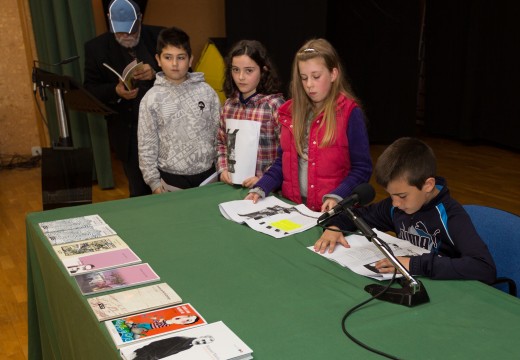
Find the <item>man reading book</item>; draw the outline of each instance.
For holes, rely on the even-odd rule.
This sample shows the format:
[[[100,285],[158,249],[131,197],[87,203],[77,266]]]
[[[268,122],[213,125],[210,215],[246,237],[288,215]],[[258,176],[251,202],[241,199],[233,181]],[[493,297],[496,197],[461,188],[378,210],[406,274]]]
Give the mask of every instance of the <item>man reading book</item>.
[[[106,116],[111,146],[122,163],[125,173],[128,179],[130,197],[150,194],[151,190],[144,181],[138,163],[137,140],[137,124],[140,100],[153,85],[156,72],[160,70],[154,57],[158,34],[164,28],[156,26],[142,25],[142,15],[139,5],[131,0],[112,0],[109,5],[107,13],[110,30],[85,43],[85,74],[84,87],[101,101],[118,113]],[[127,89],[121,80],[110,69],[102,64],[106,63],[118,73],[122,73],[126,66],[136,59],[144,65],[134,73],[135,87],[131,90]]]

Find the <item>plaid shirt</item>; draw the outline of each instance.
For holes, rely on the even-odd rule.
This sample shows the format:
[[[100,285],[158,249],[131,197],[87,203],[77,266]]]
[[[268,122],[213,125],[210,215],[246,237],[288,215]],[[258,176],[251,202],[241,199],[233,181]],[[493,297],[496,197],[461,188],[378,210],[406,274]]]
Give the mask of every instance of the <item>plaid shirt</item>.
[[[219,172],[227,169],[227,146],[226,119],[234,119],[256,121],[261,122],[259,145],[256,164],[256,176],[260,178],[273,162],[276,157],[276,152],[279,142],[279,137],[280,127],[276,119],[276,115],[277,109],[284,103],[283,94],[273,94],[269,95],[255,94],[244,104],[239,98],[238,92],[231,97],[227,99],[222,109],[217,141],[218,160],[217,165]]]

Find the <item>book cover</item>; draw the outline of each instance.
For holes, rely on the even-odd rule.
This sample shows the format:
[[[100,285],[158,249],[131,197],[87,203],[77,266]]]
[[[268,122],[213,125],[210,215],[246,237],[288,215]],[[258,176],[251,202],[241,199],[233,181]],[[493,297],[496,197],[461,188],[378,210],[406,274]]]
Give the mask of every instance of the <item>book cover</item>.
[[[86,227],[92,227],[106,224],[104,220],[100,216],[96,214],[97,215],[91,215],[72,218],[63,219],[46,222],[42,222],[38,224],[44,234],[58,231],[68,230]]]
[[[168,359],[191,360],[241,360],[252,359],[253,350],[228,327],[221,321],[178,332],[170,335],[155,339],[150,340],[125,347],[120,350],[121,357],[126,360],[141,359]]]
[[[83,274],[76,275],[75,279],[81,291],[84,295],[108,291],[154,281],[160,280],[160,278],[147,263],[144,263],[135,265],[115,268],[107,270],[99,271]]]
[[[49,232],[45,233],[44,234],[52,245],[58,245],[87,240],[110,236],[117,234],[112,228],[106,224],[98,224],[94,225],[62,230]]]
[[[152,311],[118,318],[106,321],[105,324],[117,348],[170,333],[175,332],[197,326],[203,325],[207,323],[199,313],[188,303],[184,304]]]
[[[182,302],[181,298],[166,282],[152,285],[130,289],[110,294],[92,297],[87,300],[93,311],[99,321],[104,321],[115,318],[178,304]]]
[[[103,65],[113,72],[124,84],[128,90],[133,90],[135,87],[134,75],[136,71],[142,68],[144,62],[138,62],[136,58],[130,63],[126,66],[122,73],[120,74],[114,69],[109,65],[103,62]]]
[[[100,253],[120,249],[128,248],[128,246],[117,234],[105,237],[70,243],[61,244],[52,246],[55,252],[61,260],[70,257],[75,257],[91,253]]]
[[[121,266],[135,264],[141,262],[141,259],[129,248],[124,248],[105,252],[74,256],[62,259],[62,262],[70,275],[75,275],[97,271],[113,268]]]

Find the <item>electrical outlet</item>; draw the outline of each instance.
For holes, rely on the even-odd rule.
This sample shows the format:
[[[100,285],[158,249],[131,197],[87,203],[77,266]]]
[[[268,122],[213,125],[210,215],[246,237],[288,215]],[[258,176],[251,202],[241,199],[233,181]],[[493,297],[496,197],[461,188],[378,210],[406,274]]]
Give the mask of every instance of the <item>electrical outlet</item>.
[[[41,156],[42,154],[42,148],[39,146],[33,146],[31,149],[32,156]]]

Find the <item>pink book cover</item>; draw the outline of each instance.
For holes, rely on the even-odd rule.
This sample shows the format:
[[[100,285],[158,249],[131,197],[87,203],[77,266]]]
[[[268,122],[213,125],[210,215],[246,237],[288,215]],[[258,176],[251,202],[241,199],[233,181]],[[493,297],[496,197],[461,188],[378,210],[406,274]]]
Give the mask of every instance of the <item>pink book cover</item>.
[[[87,294],[96,293],[118,289],[144,283],[161,280],[160,278],[147,263],[111,269],[102,271],[83,274],[75,276],[75,279],[82,293]]]
[[[79,256],[63,259],[62,261],[70,275],[75,275],[108,269],[120,266],[135,264],[141,262],[141,260],[130,248],[126,248],[122,249],[105,252]]]

